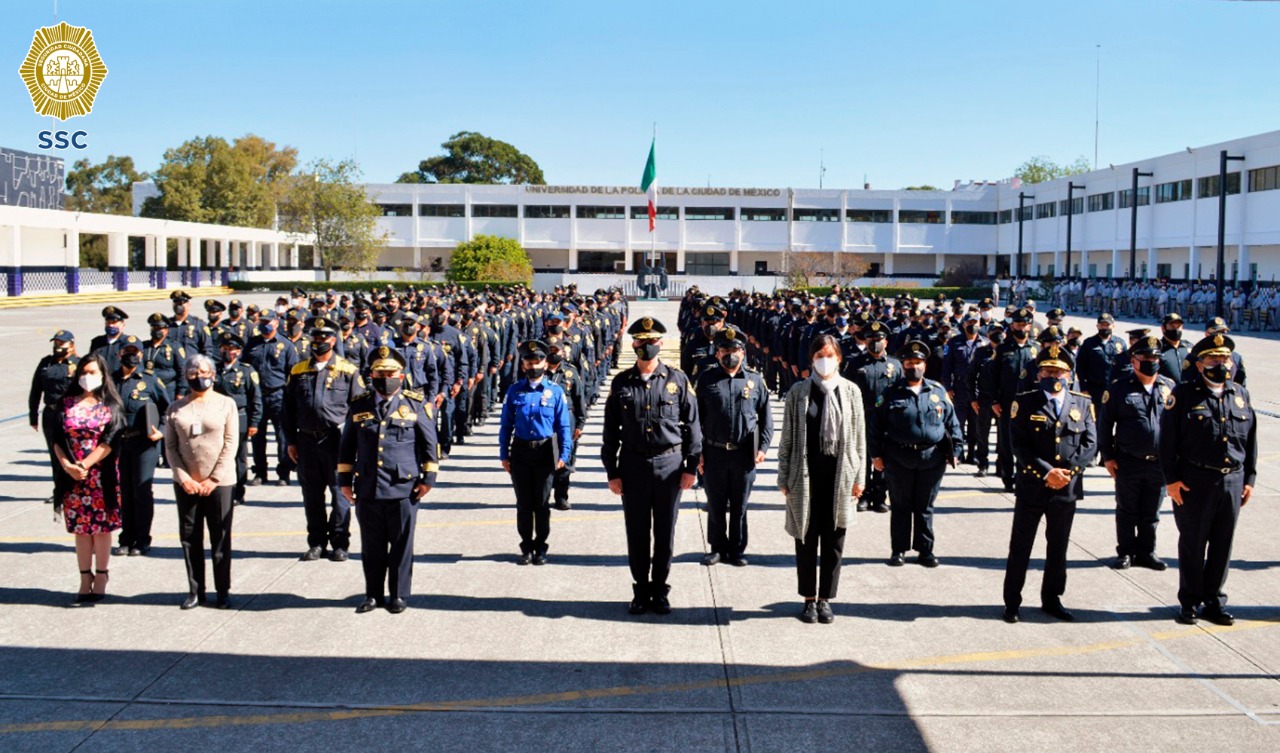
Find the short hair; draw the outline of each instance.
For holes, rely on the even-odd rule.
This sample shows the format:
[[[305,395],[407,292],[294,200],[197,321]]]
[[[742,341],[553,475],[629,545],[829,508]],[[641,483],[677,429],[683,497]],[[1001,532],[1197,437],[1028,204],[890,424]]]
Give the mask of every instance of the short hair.
[[[829,334],[819,334],[812,339],[809,349],[809,357],[811,361],[816,353],[822,350],[829,345],[835,350],[838,358],[843,359],[843,353],[838,340],[833,336]]]
[[[184,374],[194,370],[198,371],[205,368],[216,373],[216,367],[211,359],[203,354],[194,354],[186,359],[184,363]]]

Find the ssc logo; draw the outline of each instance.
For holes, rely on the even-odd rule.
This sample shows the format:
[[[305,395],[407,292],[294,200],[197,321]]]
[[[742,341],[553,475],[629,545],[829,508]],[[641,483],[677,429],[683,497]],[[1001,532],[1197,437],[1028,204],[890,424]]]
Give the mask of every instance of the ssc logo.
[[[50,116],[64,121],[76,116],[86,115],[91,112],[96,94],[108,71],[98,52],[91,31],[84,27],[75,27],[63,22],[55,26],[40,28],[35,32],[31,46],[19,72],[29,91],[35,111],[42,116]]]

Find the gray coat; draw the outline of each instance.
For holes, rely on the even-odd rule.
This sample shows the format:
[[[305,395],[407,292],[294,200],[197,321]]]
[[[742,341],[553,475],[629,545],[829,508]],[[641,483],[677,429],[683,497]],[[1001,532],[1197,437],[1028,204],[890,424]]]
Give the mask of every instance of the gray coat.
[[[810,517],[810,502],[807,460],[807,430],[806,413],[808,409],[811,381],[804,380],[792,386],[786,397],[779,450],[778,486],[786,491],[786,532],[794,538],[803,539],[807,533]],[[835,523],[837,528],[850,528],[854,520],[855,502],[852,493],[853,486],[864,487],[866,471],[866,422],[861,392],[857,385],[838,375],[839,383],[831,395],[838,394],[844,411],[836,477]]]

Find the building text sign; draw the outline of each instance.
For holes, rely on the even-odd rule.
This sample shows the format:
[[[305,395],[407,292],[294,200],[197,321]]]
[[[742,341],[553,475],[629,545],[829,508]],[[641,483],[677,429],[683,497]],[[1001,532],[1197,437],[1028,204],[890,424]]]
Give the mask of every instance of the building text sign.
[[[744,197],[778,197],[782,195],[782,189],[756,188],[678,187],[659,187],[659,194],[670,196],[721,196]],[[583,194],[606,195],[644,195],[644,191],[634,186],[563,186],[525,185],[526,193],[543,194]]]

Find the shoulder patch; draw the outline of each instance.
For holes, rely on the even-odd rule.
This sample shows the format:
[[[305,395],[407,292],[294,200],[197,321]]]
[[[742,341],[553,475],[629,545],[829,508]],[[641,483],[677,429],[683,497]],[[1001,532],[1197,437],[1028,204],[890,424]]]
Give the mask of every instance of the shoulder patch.
[[[294,365],[294,366],[291,370],[291,375],[297,375],[307,373],[312,371],[309,361],[302,361]]]
[[[406,398],[420,402],[424,400],[424,395],[422,392],[415,390],[403,390],[402,393]]]
[[[1175,394],[1170,391],[1165,400],[1164,405],[1165,409],[1171,409],[1175,406],[1176,402]]]
[[[250,372],[250,377],[251,381],[255,384],[259,384],[259,377],[257,371]]]
[[[1016,400],[1011,403],[1010,419],[1016,418],[1018,414],[1019,408],[1019,404]]]
[[[1105,390],[1100,401],[1105,405],[1109,400],[1109,390]]]

